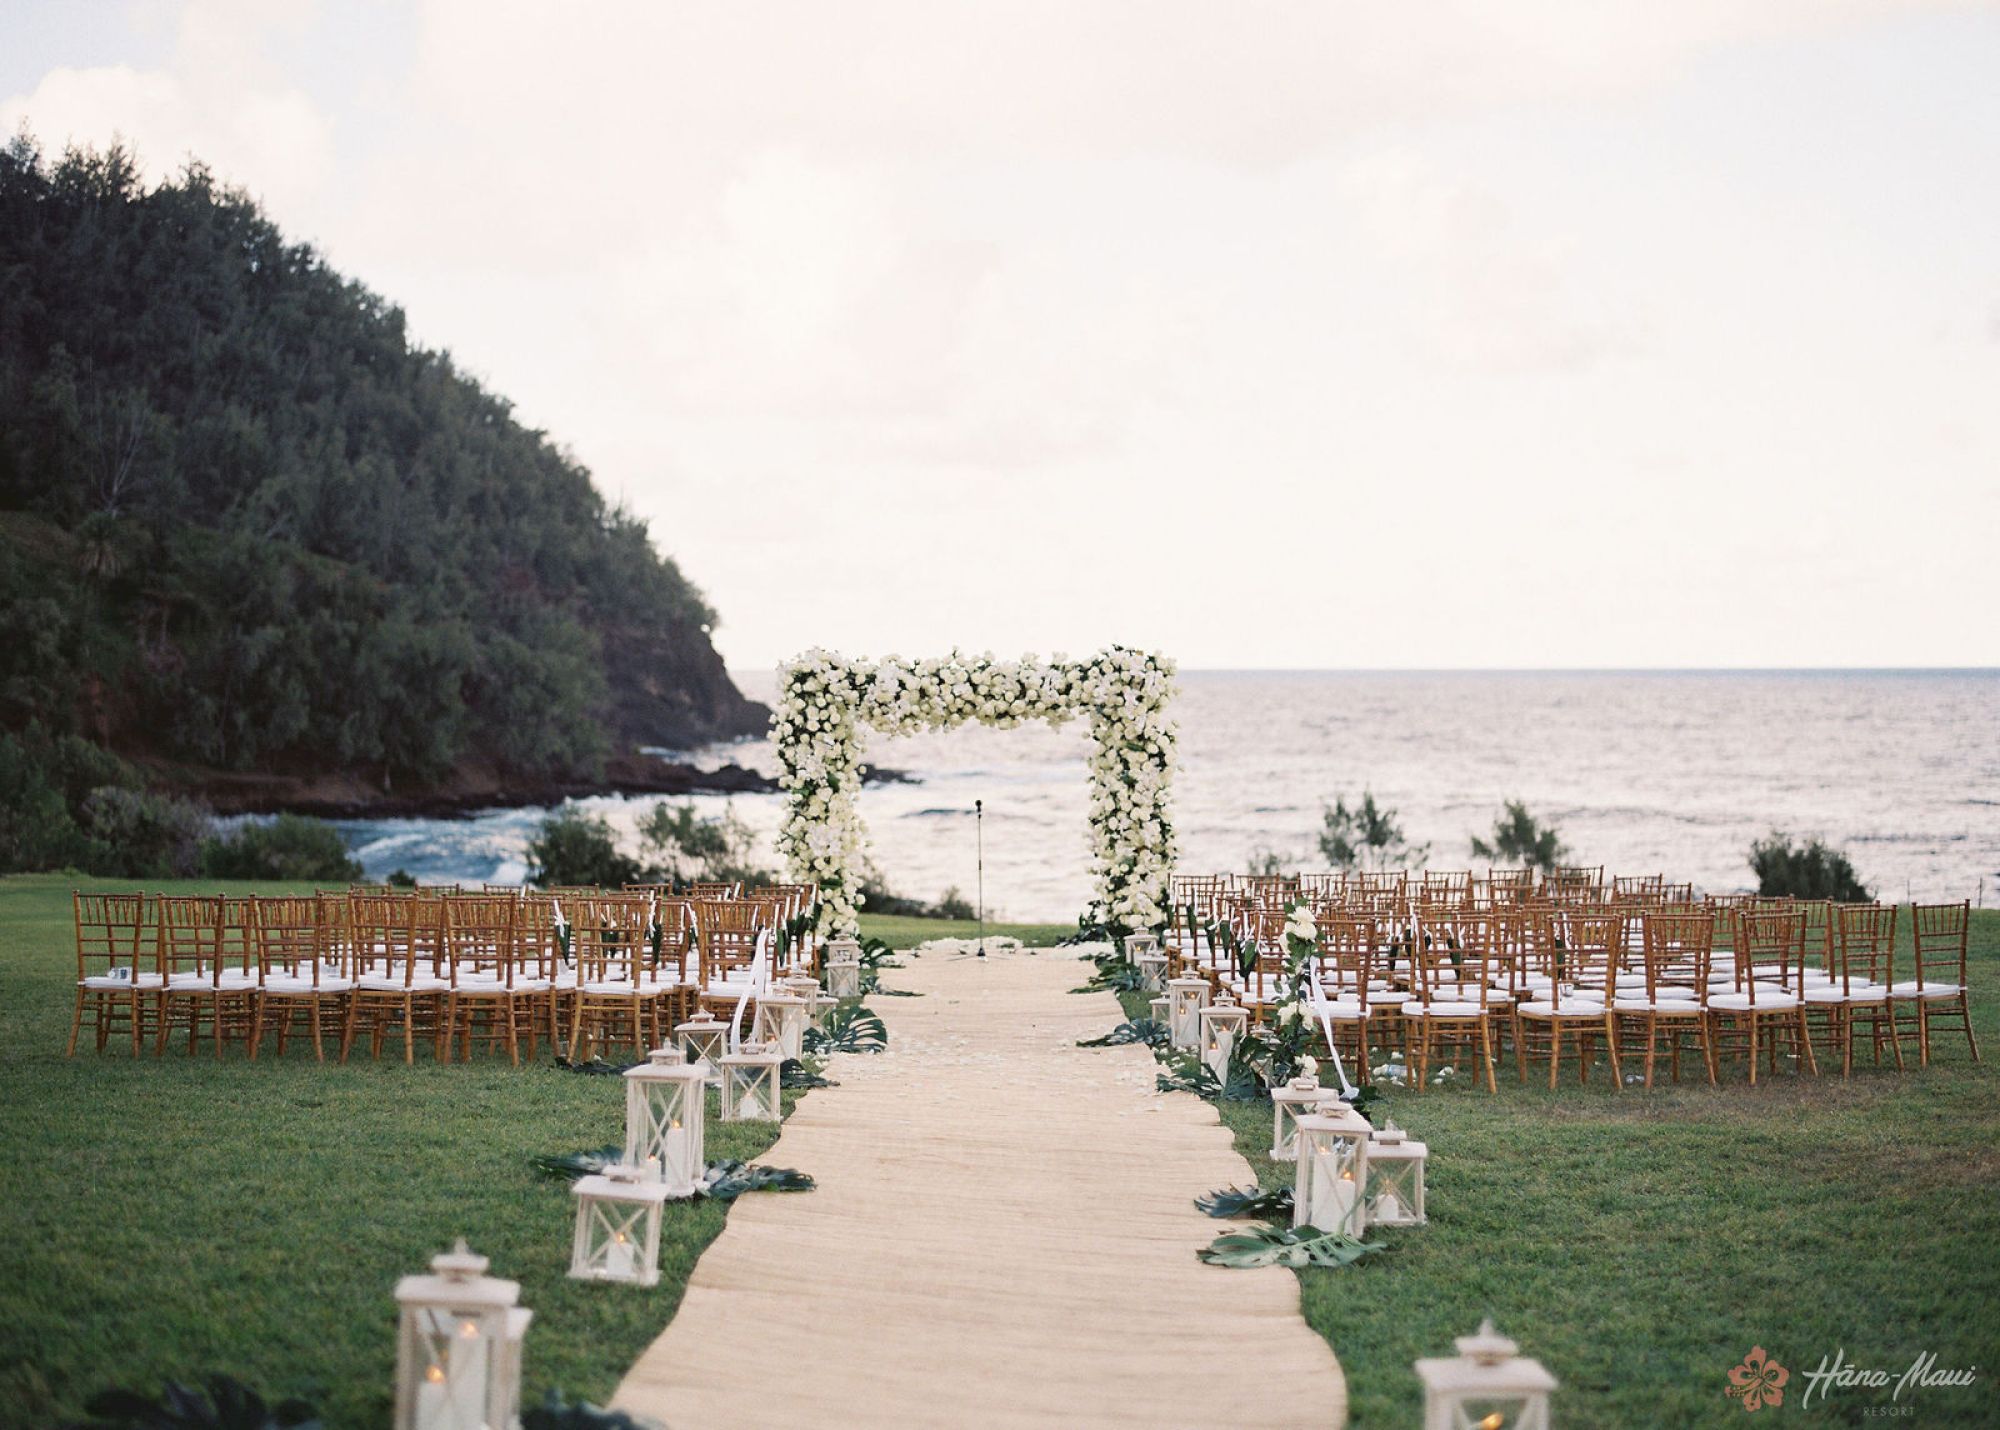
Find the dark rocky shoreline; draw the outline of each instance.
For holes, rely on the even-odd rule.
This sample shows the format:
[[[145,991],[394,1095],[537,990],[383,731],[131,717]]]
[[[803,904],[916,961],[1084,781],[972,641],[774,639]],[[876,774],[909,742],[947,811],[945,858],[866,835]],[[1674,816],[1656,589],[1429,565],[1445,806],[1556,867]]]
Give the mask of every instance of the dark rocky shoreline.
[[[304,776],[155,770],[175,793],[199,800],[221,815],[293,813],[331,819],[464,817],[490,809],[558,805],[565,800],[614,795],[764,794],[778,791],[777,780],[733,762],[709,770],[635,751],[607,760],[601,779],[527,779],[469,765],[434,785],[400,790],[379,785],[358,774]],[[912,782],[914,777],[903,771],[867,767],[863,773],[864,783]]]

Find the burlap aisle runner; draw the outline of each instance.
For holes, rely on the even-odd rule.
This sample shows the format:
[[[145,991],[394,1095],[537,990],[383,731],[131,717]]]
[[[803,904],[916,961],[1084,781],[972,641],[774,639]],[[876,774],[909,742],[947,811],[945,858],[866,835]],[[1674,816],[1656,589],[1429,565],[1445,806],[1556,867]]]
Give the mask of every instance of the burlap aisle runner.
[[[1224,1227],[1193,1209],[1194,1195],[1251,1177],[1211,1107],[1190,1095],[1154,1092],[1155,1061],[1146,1048],[1077,1049],[1075,1040],[1107,1032],[1121,1016],[1110,994],[1070,996],[1089,968],[1063,951],[987,957],[927,955],[884,977],[925,997],[871,999],[891,1032],[887,1054],[839,1057],[829,1073],[843,1085],[808,1096],[765,1161],[811,1172],[818,1191],[744,1196],[697,1267],[678,1315],[625,1376],[614,1405],[678,1426],[1336,1426],[1344,1420],[1345,1382],[1333,1352],[1301,1319],[1293,1273],[1208,1268],[1193,1254]]]

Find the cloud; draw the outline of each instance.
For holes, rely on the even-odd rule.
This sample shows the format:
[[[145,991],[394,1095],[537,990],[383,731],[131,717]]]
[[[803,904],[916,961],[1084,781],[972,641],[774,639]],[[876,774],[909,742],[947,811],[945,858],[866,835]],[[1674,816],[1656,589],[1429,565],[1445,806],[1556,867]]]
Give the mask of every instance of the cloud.
[[[316,219],[334,156],[332,127],[300,87],[286,82],[267,58],[266,41],[310,21],[310,5],[225,0],[193,0],[181,12],[172,59],[163,69],[140,70],[124,65],[50,69],[31,92],[0,102],[0,126],[10,133],[25,123],[48,150],[57,151],[70,144],[104,146],[117,137],[136,150],[143,176],[154,182],[175,172],[190,158],[199,158],[226,181],[248,188],[296,235]]]

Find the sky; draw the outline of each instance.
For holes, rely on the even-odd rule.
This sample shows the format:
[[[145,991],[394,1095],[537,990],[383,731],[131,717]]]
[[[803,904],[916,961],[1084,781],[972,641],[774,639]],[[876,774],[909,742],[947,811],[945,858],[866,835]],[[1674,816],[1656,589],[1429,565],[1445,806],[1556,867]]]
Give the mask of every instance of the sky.
[[[515,0],[0,0],[0,127],[29,126],[47,149],[124,137],[156,178],[195,156],[260,198],[278,224],[405,309],[413,332],[509,399],[639,515],[722,613],[716,641],[733,667],[766,667],[813,645],[865,656],[1153,647],[1194,668],[2000,665],[2000,5],[1881,0],[1444,0],[1431,4],[877,0],[724,5],[628,0],[565,7]]]

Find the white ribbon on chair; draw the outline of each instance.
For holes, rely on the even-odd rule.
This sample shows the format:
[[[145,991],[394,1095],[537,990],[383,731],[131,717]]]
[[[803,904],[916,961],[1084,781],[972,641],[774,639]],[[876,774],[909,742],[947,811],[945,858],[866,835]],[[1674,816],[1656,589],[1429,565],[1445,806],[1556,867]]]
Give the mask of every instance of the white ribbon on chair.
[[[1310,990],[1313,1015],[1320,1024],[1339,1083],[1341,1096],[1350,1100],[1358,1090],[1349,1080],[1337,1049],[1326,997],[1316,967],[1307,981]],[[1366,1009],[1366,989],[1361,989],[1360,996]]]
[[[772,931],[767,928],[758,934],[755,956],[750,967],[745,995],[736,999],[736,1007],[730,1023],[729,1044],[732,1053],[741,1048],[741,1028],[746,1011],[752,1001],[768,991],[768,963],[772,941]]]

